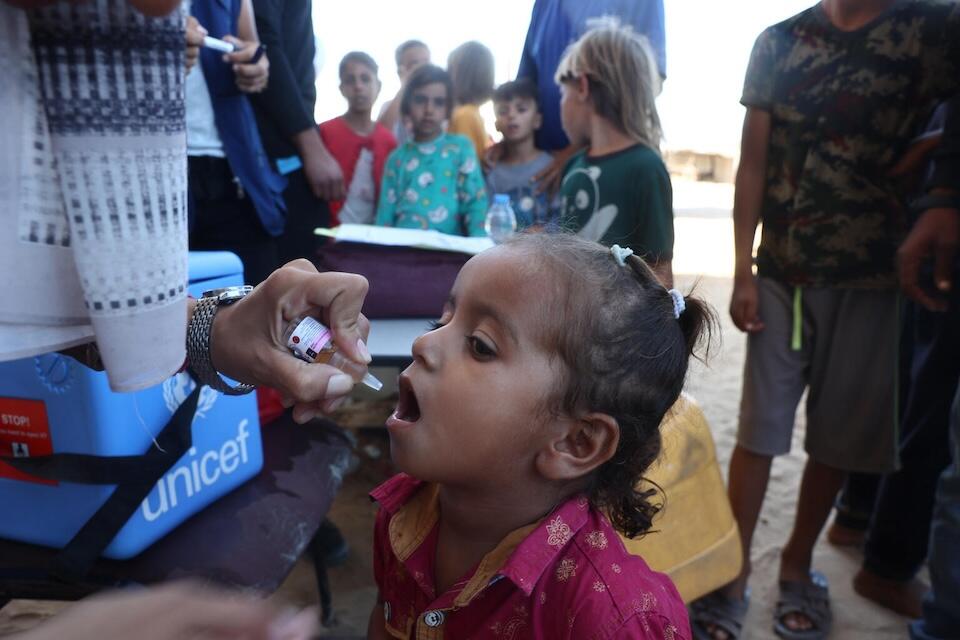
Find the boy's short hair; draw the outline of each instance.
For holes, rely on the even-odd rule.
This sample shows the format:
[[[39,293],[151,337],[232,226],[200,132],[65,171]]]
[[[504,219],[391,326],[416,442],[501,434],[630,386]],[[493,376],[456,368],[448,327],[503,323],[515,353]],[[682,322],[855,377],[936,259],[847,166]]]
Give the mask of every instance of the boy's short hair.
[[[339,67],[339,77],[343,76],[347,64],[352,63],[362,64],[368,67],[372,70],[375,77],[378,77],[378,73],[379,69],[377,64],[373,58],[367,53],[360,51],[351,51],[342,58]]]
[[[495,73],[495,63],[493,55],[489,48],[477,41],[469,41],[459,46],[451,52],[448,58],[447,68],[454,80],[454,97],[457,104],[481,104],[490,99],[494,91]]]
[[[453,105],[453,90],[450,75],[443,69],[435,65],[429,64],[420,67],[412,73],[404,90],[401,101],[401,115],[409,115],[411,107],[412,97],[416,90],[430,84],[440,83],[445,86],[447,94],[447,112],[446,116],[449,120],[452,113]]]
[[[422,41],[415,39],[410,39],[400,44],[395,51],[395,61],[398,68],[401,63],[402,58],[406,51],[412,48],[419,47],[429,50],[429,47]]]
[[[522,78],[501,84],[495,91],[492,98],[494,103],[510,101],[514,99],[527,99],[532,100],[540,111],[539,96],[539,91],[537,85],[531,80],[527,78]]]

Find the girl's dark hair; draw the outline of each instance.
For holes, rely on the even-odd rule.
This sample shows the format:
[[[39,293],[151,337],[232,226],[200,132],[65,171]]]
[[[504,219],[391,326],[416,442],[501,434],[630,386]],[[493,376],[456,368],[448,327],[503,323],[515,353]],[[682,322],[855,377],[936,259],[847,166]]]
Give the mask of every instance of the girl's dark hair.
[[[672,297],[642,258],[629,256],[621,268],[608,247],[568,234],[520,234],[507,245],[530,253],[537,268],[549,270],[555,284],[551,296],[554,302],[543,309],[544,346],[564,364],[555,395],[547,400],[549,409],[573,416],[586,411],[604,413],[613,417],[620,427],[620,440],[614,456],[594,472],[588,491],[591,502],[606,513],[615,527],[629,538],[648,532],[663,501],[654,501],[658,489],[645,485],[643,475],[661,452],[660,422],[682,393],[690,356],[703,344],[706,352],[717,321],[713,310],[699,298],[685,297],[686,308],[677,319]]]
[[[494,57],[489,48],[477,41],[469,41],[459,46],[450,53],[447,64],[448,69],[453,80],[454,92],[453,96],[458,105],[467,104],[482,104],[491,98],[494,92],[495,80]]]
[[[412,97],[415,91],[430,84],[439,83],[445,85],[447,96],[446,118],[450,118],[453,108],[453,91],[450,75],[443,69],[430,63],[420,67],[413,72],[410,77],[401,99],[401,115],[410,115]]]

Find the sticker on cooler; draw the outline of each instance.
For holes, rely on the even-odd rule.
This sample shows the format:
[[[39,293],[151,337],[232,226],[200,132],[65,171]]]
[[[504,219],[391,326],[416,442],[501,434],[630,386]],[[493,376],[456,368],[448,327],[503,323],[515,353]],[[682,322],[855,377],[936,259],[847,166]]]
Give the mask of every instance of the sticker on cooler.
[[[45,404],[41,401],[13,398],[0,398],[0,457],[27,457],[53,454],[53,446]],[[53,485],[57,485],[56,481],[41,479],[22,472],[0,461],[0,478],[4,478]]]

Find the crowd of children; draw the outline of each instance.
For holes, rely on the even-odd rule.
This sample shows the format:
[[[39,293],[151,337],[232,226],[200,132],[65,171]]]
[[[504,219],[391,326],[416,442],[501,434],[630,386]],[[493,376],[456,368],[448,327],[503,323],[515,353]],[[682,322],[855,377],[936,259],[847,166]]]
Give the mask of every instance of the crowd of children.
[[[535,137],[544,119],[536,82],[525,77],[494,87],[494,58],[487,46],[473,40],[458,46],[449,56],[446,70],[430,64],[430,51],[425,43],[413,39],[398,46],[395,57],[402,90],[383,106],[376,123],[370,111],[380,89],[377,62],[362,52],[347,53],[340,65],[341,92],[348,103],[347,113],[320,126],[323,141],[344,171],[346,200],[331,202],[332,223],[362,223],[416,229],[431,229],[454,235],[483,236],[486,213],[493,194],[507,194],[521,231],[573,231],[590,239],[631,248],[651,263],[660,280],[670,285],[673,238],[672,195],[669,177],[659,153],[659,123],[654,104],[656,82],[636,79],[658,77],[656,57],[643,37],[613,21],[599,25],[568,51],[555,75],[562,92],[561,106],[563,127],[577,153],[566,164],[560,189],[551,189],[538,178],[556,162],[554,155],[536,147]],[[493,143],[479,108],[492,97],[496,129],[503,139]]]
[[[395,50],[401,90],[372,116],[381,88],[378,64],[364,52],[347,53],[338,70],[347,112],[318,126],[320,138],[344,176],[340,197],[328,197],[331,224],[358,223],[484,237],[488,205],[496,193],[508,196],[522,234],[466,263],[435,329],[415,341],[412,366],[400,377],[399,405],[388,423],[398,475],[372,493],[380,506],[374,543],[378,602],[370,618],[370,638],[428,637],[440,625],[450,637],[588,637],[739,638],[749,602],[750,550],[773,458],[789,450],[797,403],[807,390],[807,460],[795,526],[782,554],[773,630],[784,639],[814,640],[828,636],[832,621],[828,584],[812,565],[812,549],[849,472],[884,473],[912,455],[898,436],[897,395],[899,315],[894,252],[908,230],[903,185],[892,177],[934,107],[958,91],[960,10],[950,3],[825,0],[809,10],[762,33],[754,49],[741,102],[747,108],[734,211],[737,262],[730,312],[735,325],[749,335],[738,438],[730,466],[729,493],[746,560],[736,580],[692,603],[689,615],[670,581],[627,553],[619,537],[643,535],[661,504],[642,476],[660,452],[659,424],[681,391],[689,358],[713,325],[712,311],[673,289],[673,193],[660,152],[661,127],[655,104],[665,72],[662,49],[614,19],[595,19],[559,50],[529,36],[518,78],[495,87],[493,53],[476,40],[453,49],[445,69],[432,63],[428,44],[410,39]],[[926,530],[916,524],[917,559],[901,572],[882,571],[883,489],[857,590],[891,608],[918,616],[921,600],[908,589],[925,552]],[[917,519],[930,524],[935,480],[948,462],[927,471]],[[945,416],[959,371],[944,377],[943,391],[931,402]],[[537,2],[533,22],[559,20],[561,3]],[[492,141],[479,107],[491,100],[500,141]],[[914,626],[915,637],[935,637],[943,625],[929,614],[927,626]],[[762,217],[763,235],[754,261],[754,234]],[[913,467],[932,459],[929,444]],[[945,426],[930,441],[945,442]]]
[[[663,68],[647,41],[616,22],[600,22],[566,48],[551,76],[559,89],[559,116],[568,145],[555,155],[537,147],[535,136],[545,118],[536,81],[524,77],[493,87],[493,55],[479,42],[467,42],[450,53],[447,72],[430,64],[426,45],[406,42],[396,53],[404,88],[383,114],[408,138],[386,160],[376,213],[376,224],[483,236],[488,196],[508,194],[520,227],[533,232],[470,262],[460,275],[438,329],[418,340],[391,426],[392,453],[403,474],[378,489],[377,576],[381,599],[371,618],[371,637],[404,636],[422,625],[445,624],[450,633],[524,625],[537,637],[583,637],[579,629],[606,629],[601,637],[642,637],[639,627],[660,637],[737,638],[747,606],[748,561],[735,582],[693,603],[691,630],[675,592],[613,542],[615,529],[630,536],[645,531],[653,508],[633,490],[657,446],[656,428],[630,423],[638,415],[658,423],[682,384],[686,360],[710,316],[699,304],[670,293],[674,237],[671,181],[659,152],[660,126],[655,104]],[[788,450],[796,402],[809,385],[807,444],[810,457],[802,483],[797,524],[783,554],[774,630],[785,638],[823,638],[832,626],[827,584],[811,567],[811,551],[847,471],[886,472],[894,460],[897,306],[893,283],[893,252],[904,231],[882,221],[902,208],[897,183],[882,179],[935,106],[957,89],[948,38],[924,24],[955,24],[957,10],[918,3],[865,3],[866,10],[841,1],[826,2],[762,34],[754,52],[742,101],[748,108],[737,194],[737,278],[730,311],[737,326],[750,335],[739,438],[731,465],[730,492],[747,559],[772,457]],[[836,131],[822,142],[777,109],[807,114],[813,77],[832,93],[845,69],[867,67],[900,83],[910,79],[901,52],[882,31],[884,24],[902,29],[925,61],[914,102],[886,103],[902,118],[855,122],[843,108],[820,110],[818,125]],[[639,346],[664,354],[677,348],[676,368],[656,372],[662,388],[643,387],[653,379],[612,352]],[[910,573],[872,599],[919,614],[919,599],[904,602]],[[853,65],[795,62],[803,47],[859,56]],[[851,54],[848,23],[873,31],[877,44],[869,54]],[[492,98],[499,142],[491,142],[478,106]],[[590,349],[577,353],[558,327],[572,322]],[[754,275],[751,240],[762,208],[765,226]],[[862,103],[879,99],[875,85],[849,85]],[[866,381],[870,402],[849,404],[850,387]],[[540,181],[560,163],[558,190]],[[496,394],[496,409],[468,409],[472,397],[488,404]],[[413,49],[421,66],[410,73],[403,58]],[[553,360],[563,365],[539,372],[524,368]],[[839,210],[869,227],[848,228]],[[561,290],[567,303],[546,314]],[[625,602],[641,591],[651,605]],[[534,556],[543,566],[534,575],[528,563]],[[619,572],[629,565],[632,577],[624,584]],[[485,437],[462,447],[481,428]],[[801,197],[801,188],[828,198]],[[367,107],[363,130],[373,127]],[[618,371],[604,392],[603,379]],[[845,334],[843,341],[815,339]]]

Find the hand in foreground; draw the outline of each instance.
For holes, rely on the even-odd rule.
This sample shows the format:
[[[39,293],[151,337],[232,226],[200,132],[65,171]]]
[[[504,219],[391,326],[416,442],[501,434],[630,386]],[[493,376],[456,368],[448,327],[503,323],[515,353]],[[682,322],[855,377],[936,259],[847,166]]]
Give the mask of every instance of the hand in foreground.
[[[925,291],[919,282],[920,266],[925,259],[932,258],[934,265],[934,285],[937,291],[942,294],[948,293],[952,287],[951,274],[960,239],[960,210],[949,208],[934,208],[924,212],[900,247],[897,254],[897,262],[900,285],[904,294],[932,311],[946,311],[947,303],[945,299]]]
[[[236,594],[210,589],[187,583],[176,583],[147,589],[103,594],[81,601],[35,629],[19,636],[17,640],[59,640],[66,637],[75,640],[100,640],[104,638],[136,638],[140,640],[218,639],[239,640],[308,640],[316,630],[315,616],[309,609],[296,616],[279,614],[264,601]]]
[[[186,20],[186,32],[185,37],[186,41],[185,60],[185,67],[188,74],[198,61],[200,48],[203,43],[203,38],[208,34],[207,30],[200,25],[194,16],[188,16]]]
[[[236,50],[232,53],[224,54],[224,61],[232,64],[237,86],[244,93],[259,93],[266,88],[269,77],[269,62],[267,54],[263,53],[255,63],[251,63],[258,49],[258,43],[243,41],[231,35],[227,35],[222,39],[236,46]]]
[[[735,276],[730,306],[730,314],[735,326],[743,332],[756,333],[763,330],[765,326],[759,316],[759,295],[756,275],[750,273]]]
[[[240,382],[270,386],[279,390],[288,404],[294,405],[294,421],[305,423],[321,411],[328,413],[336,409],[355,386],[353,379],[332,366],[306,362],[293,356],[283,341],[283,333],[291,321],[300,316],[313,316],[332,330],[334,341],[342,355],[365,365],[371,361],[365,343],[370,324],[360,312],[368,287],[366,279],[359,275],[329,272],[321,273],[307,260],[299,258],[274,272],[250,294],[235,304],[220,308],[213,324],[211,339],[212,361],[218,371]]]

